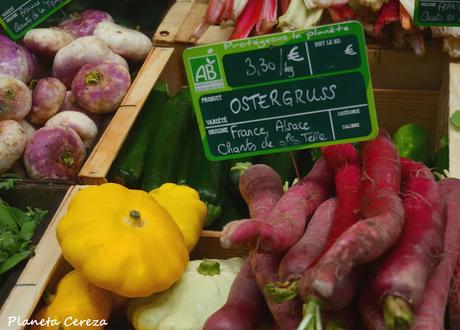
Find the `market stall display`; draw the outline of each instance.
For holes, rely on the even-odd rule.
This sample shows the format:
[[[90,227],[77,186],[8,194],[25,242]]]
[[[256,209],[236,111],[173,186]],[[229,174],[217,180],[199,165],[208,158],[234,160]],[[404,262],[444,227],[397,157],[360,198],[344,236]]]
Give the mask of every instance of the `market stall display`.
[[[29,258],[18,265],[0,288],[0,323],[11,329],[44,329],[43,320],[89,327],[109,330],[222,329],[426,329],[457,329],[459,300],[456,285],[460,260],[455,252],[460,244],[456,203],[460,192],[458,143],[460,138],[454,113],[460,106],[460,66],[443,53],[439,43],[431,36],[443,36],[447,45],[456,29],[424,29],[413,26],[411,1],[276,1],[269,0],[175,1],[151,41],[140,30],[152,35],[149,12],[167,5],[126,0],[118,6],[92,0],[74,0],[69,6],[79,14],[68,16],[59,11],[42,26],[28,32],[21,44],[1,36],[0,67],[0,87],[9,91],[0,95],[6,111],[0,111],[0,173],[17,169],[19,161],[30,177],[64,179],[33,239],[35,257],[27,240],[14,252],[7,238],[0,240],[0,272],[17,254]],[[189,46],[242,38],[269,33],[353,19],[361,21],[368,35],[367,53],[380,135],[369,141],[216,161],[206,158],[186,77],[181,53]],[[9,208],[18,222],[5,221],[1,234],[30,239],[32,227],[38,224],[33,212],[24,213],[33,219],[24,221],[24,214]],[[31,51],[48,62],[49,73],[29,82],[33,74]],[[46,195],[54,189],[39,180],[33,194]],[[3,198],[11,205],[23,208],[11,192]],[[10,230],[14,223],[26,229]],[[35,196],[33,207],[42,207]],[[78,180],[85,185],[70,186]]]

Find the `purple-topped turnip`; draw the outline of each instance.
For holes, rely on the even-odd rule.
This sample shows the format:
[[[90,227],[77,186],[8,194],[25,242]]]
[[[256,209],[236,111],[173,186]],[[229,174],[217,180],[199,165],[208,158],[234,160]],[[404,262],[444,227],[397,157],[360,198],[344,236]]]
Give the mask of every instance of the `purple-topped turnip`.
[[[25,83],[11,76],[0,76],[0,120],[11,119],[16,120],[20,120],[27,116],[31,109],[32,103],[32,93]]]
[[[106,21],[113,21],[112,17],[108,13],[98,10],[87,10],[80,13],[75,14],[72,18],[65,20],[58,25],[58,27],[68,32],[73,34],[77,38],[92,35],[94,30],[98,23]]]
[[[111,51],[109,47],[100,39],[94,36],[88,36],[86,37],[82,37],[75,40],[57,52],[53,64],[53,76],[61,80],[66,86],[70,87],[74,77],[81,68],[86,64],[105,60],[119,63],[128,69],[128,65],[125,59]]]
[[[109,113],[117,110],[130,86],[131,81],[129,72],[125,67],[119,64],[111,62],[104,61],[102,62],[88,64],[82,67],[75,77],[72,83],[72,92],[80,106],[91,112],[98,113]]]
[[[26,47],[34,53],[40,55],[50,57],[54,57],[57,52],[62,48],[66,46],[74,40],[74,36],[70,33],[58,28],[50,27],[52,28],[39,28],[33,29],[27,32],[24,37],[23,42]]]
[[[26,133],[19,123],[13,120],[4,120],[0,122],[0,175],[6,172],[12,168],[17,160],[20,158],[25,148],[27,141],[27,137]]]
[[[76,177],[85,157],[85,148],[81,139],[77,133],[72,128],[58,127],[43,127],[36,132],[28,142],[24,154],[24,163],[27,172],[30,177],[38,179],[71,179]]]
[[[85,147],[89,148],[93,143],[97,135],[98,131],[96,124],[86,115],[80,112],[72,111],[64,111],[58,113],[52,117],[46,122],[45,127],[67,127],[71,128],[79,135],[82,140]]]
[[[5,36],[0,35],[0,75],[8,75],[27,83],[32,77],[31,74],[33,72],[33,68],[30,68],[31,63],[31,59],[24,49],[23,47],[22,47]]]
[[[98,37],[106,43],[112,51],[126,59],[137,61],[143,61],[147,56],[152,47],[152,43],[148,37],[139,31],[127,28],[110,21],[104,21],[97,25],[94,31],[94,35]]]
[[[90,118],[96,125],[98,127],[100,127],[102,120],[102,116],[98,114],[90,112],[82,108],[77,102],[71,90],[66,91],[66,96],[64,101],[59,110],[59,112],[68,111],[73,111],[80,112],[84,114]]]
[[[66,93],[66,88],[62,82],[55,78],[52,77],[49,77],[38,80],[32,94],[32,108],[27,118],[29,122],[35,125],[42,125],[50,118],[57,113],[64,101]]]

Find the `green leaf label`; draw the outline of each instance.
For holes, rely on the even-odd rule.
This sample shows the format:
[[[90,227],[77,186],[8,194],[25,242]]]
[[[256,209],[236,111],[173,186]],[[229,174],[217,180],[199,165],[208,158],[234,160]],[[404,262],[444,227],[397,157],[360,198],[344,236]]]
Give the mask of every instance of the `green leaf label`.
[[[190,48],[184,52],[184,60],[194,106],[207,157],[212,160],[219,160],[365,140],[376,136],[378,129],[362,25],[357,22],[345,22],[321,27]]]
[[[460,1],[452,0],[416,0],[415,7],[414,20],[416,25],[423,26],[460,26]]]
[[[28,30],[32,29],[72,0],[0,0],[0,23],[11,38],[16,40],[23,36]]]

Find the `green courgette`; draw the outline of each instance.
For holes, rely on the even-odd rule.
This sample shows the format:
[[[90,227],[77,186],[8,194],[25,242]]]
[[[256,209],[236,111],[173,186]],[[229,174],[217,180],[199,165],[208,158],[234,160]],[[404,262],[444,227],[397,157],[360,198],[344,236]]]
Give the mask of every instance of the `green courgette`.
[[[110,180],[124,185],[131,188],[139,188],[144,166],[144,158],[149,141],[152,135],[157,129],[157,118],[161,116],[161,111],[167,99],[167,92],[154,89],[149,96],[142,110],[133,127],[111,168],[109,175]]]
[[[183,146],[189,133],[189,125],[191,124],[193,115],[191,99],[188,90],[183,90],[177,95],[166,102],[157,123],[158,127],[152,135],[148,145],[145,157],[144,172],[142,185],[142,189],[146,191],[150,191],[168,182],[176,182],[178,173]]]
[[[211,161],[207,159],[205,155],[201,138],[196,128],[196,122],[194,122],[195,129],[185,146],[184,157],[181,162],[181,170],[180,168],[177,183],[187,185],[198,191],[201,200],[206,203],[208,210],[208,214],[204,226],[208,228],[215,220],[221,216],[225,192],[225,187],[227,179],[228,162],[224,161]]]

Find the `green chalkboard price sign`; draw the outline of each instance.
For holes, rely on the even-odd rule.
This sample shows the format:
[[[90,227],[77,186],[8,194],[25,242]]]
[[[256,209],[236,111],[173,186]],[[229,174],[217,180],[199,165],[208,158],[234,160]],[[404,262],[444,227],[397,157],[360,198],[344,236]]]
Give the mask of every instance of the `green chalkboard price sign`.
[[[23,36],[26,32],[42,22],[66,4],[72,0],[0,0],[0,23],[13,40],[16,40]]]
[[[378,130],[363,29],[359,22],[347,22],[314,28],[190,48],[184,51],[184,61],[195,110],[206,154],[209,159],[218,160],[329,145],[334,144],[367,140],[376,136]]]
[[[416,0],[415,7],[415,11],[414,18],[416,25],[423,26],[460,26],[460,1],[452,0]]]

